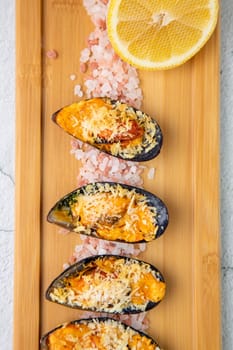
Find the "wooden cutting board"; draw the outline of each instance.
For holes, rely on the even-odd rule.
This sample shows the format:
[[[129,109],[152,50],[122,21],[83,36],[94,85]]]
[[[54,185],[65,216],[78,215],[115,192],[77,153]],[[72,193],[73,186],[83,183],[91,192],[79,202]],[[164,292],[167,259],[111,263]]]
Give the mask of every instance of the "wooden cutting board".
[[[142,258],[158,267],[164,275],[167,283],[166,299],[156,308],[149,312],[150,326],[148,333],[156,339],[164,349],[181,350],[221,349],[220,319],[219,182],[219,27],[205,47],[192,60],[180,67],[166,72],[140,72],[141,84],[144,95],[143,110],[156,117],[163,131],[164,143],[161,154],[145,165],[156,168],[155,181],[145,180],[144,187],[164,200],[169,209],[170,221],[167,231],[161,238],[149,244]],[[86,45],[86,40],[93,27],[80,0],[18,0],[16,4],[17,24],[16,71],[17,85],[16,108],[16,219],[15,252],[14,350],[39,349],[39,339],[42,334],[62,322],[79,318],[79,312],[45,301],[44,294],[48,285],[62,270],[63,263],[67,261],[79,239],[78,235],[72,234],[65,236],[58,234],[58,228],[46,222],[46,214],[55,201],[76,187],[76,179],[79,164],[70,153],[70,136],[63,132],[51,122],[50,115],[59,108],[74,101],[73,83],[69,78],[72,73],[78,74],[78,81],[82,79],[79,69],[80,52]],[[55,49],[58,53],[58,58],[54,60],[47,59],[45,54],[48,49]]]

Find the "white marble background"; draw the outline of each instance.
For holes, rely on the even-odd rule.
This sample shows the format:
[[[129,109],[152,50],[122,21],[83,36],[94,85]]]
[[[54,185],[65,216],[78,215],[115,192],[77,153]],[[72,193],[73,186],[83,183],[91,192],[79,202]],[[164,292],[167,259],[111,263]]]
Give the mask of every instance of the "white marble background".
[[[15,126],[15,14],[15,5],[13,0],[0,0],[0,194],[0,255],[1,259],[0,270],[0,348],[6,350],[12,350],[13,300],[13,255],[14,233],[14,152]],[[222,0],[222,16],[221,75],[221,222],[222,244],[222,317],[223,350],[233,350],[233,94],[233,0]]]

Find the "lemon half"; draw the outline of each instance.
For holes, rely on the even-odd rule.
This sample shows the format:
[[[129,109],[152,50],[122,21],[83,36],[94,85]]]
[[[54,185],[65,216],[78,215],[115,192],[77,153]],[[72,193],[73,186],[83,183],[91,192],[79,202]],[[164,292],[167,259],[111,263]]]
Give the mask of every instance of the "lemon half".
[[[107,17],[107,27],[109,39],[114,49],[122,59],[132,65],[142,69],[155,70],[169,69],[182,64],[195,55],[204,45],[210,37],[216,27],[218,16],[219,7],[218,0],[114,0],[110,0]]]

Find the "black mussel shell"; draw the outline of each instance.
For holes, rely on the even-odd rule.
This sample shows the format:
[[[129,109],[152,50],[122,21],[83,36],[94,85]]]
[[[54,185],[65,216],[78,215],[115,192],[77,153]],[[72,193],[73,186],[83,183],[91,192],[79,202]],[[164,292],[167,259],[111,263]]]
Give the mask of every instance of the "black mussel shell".
[[[52,116],[52,120],[65,131],[74,137],[95,147],[104,152],[122,159],[140,162],[150,160],[156,157],[160,152],[163,141],[163,137],[161,129],[157,122],[147,114],[125,103],[107,98],[100,97],[81,101],[64,107],[55,112]],[[116,119],[119,131],[118,137],[113,132],[114,126],[110,124]],[[122,125],[129,125],[129,121],[132,125],[129,131],[131,136],[127,136],[127,132],[122,129]],[[91,123],[94,118],[101,118],[95,123]],[[106,125],[106,129],[102,128]],[[101,114],[104,109],[104,114]]]
[[[165,230],[168,224],[168,211],[163,201],[153,194],[143,189],[123,184],[108,182],[95,182],[79,188],[68,194],[58,201],[50,211],[47,217],[48,222],[58,225],[71,231],[84,234],[103,239],[128,243],[139,243],[151,241],[161,236]],[[126,226],[121,226],[121,236],[114,236],[115,229],[117,225],[122,225],[121,219],[125,217],[126,210],[119,214],[119,207],[116,211],[116,215],[110,214],[106,217],[107,200],[104,204],[102,214],[97,214],[99,215],[94,223],[87,224],[83,225],[82,217],[72,211],[78,201],[80,196],[93,196],[99,193],[112,193],[121,193],[123,192],[130,197],[138,198],[136,205],[142,205],[142,201],[138,199],[143,196],[146,207],[150,209],[153,214],[150,219],[147,217],[146,225],[142,234],[141,227],[137,228],[140,238],[136,238],[135,233],[131,234],[131,225]],[[105,231],[100,234],[100,227],[104,219]],[[96,201],[96,208],[100,207],[100,202]],[[132,219],[127,216],[128,223]],[[85,215],[85,221],[88,213],[86,210]]]
[[[111,332],[111,339],[114,338],[114,334],[117,337],[118,332],[129,332],[129,340],[131,340],[134,335],[140,336],[139,341],[144,343],[144,349],[149,348],[155,350],[160,350],[160,348],[156,341],[148,335],[143,332],[138,330],[123,323],[107,317],[96,317],[98,318],[81,319],[62,324],[58,326],[44,335],[42,337],[40,342],[41,346],[41,350],[50,350],[51,348],[48,343],[50,335],[55,333],[63,328],[73,327],[74,326],[78,327],[80,325],[87,325],[89,329],[93,331],[95,335],[99,335],[98,334],[101,324],[106,329],[107,326],[111,327],[109,332]],[[135,348],[136,348],[134,343],[134,347],[131,347],[130,344],[125,344],[129,350]],[[115,332],[113,331],[115,327]],[[71,336],[72,338],[72,333]]]
[[[152,265],[138,259],[115,255],[96,255],[83,259],[72,265],[58,276],[50,285],[45,293],[47,299],[56,303],[73,308],[89,311],[110,313],[115,314],[132,314],[147,311],[159,304],[165,295],[166,286],[164,278],[159,270]],[[83,283],[82,276],[86,275],[88,290],[85,289],[84,294],[80,293],[79,299],[74,300],[74,290],[78,291]],[[143,299],[139,302],[137,298],[133,300],[136,289],[140,290],[142,288]],[[82,303],[84,299],[86,303],[89,294],[90,302],[90,307]],[[96,276],[95,283],[91,283],[94,281],[94,276]],[[98,284],[100,277],[101,279],[99,286]],[[100,298],[103,292],[105,295]],[[140,281],[138,284],[134,281]],[[146,293],[144,289],[146,285]],[[128,297],[132,294],[132,297]]]

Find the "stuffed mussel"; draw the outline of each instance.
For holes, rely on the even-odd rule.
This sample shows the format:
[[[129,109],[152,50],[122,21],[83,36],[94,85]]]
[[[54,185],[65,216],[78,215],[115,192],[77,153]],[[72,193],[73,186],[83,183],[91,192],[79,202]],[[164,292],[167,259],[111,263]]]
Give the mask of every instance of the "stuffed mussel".
[[[126,160],[139,161],[146,161],[155,157],[159,154],[162,144],[162,132],[157,122],[145,113],[130,106],[125,103],[118,101],[114,101],[108,98],[94,98],[77,102],[62,108],[53,114],[52,120],[64,130],[68,133],[76,138],[93,146],[100,150],[112,155]]]
[[[70,193],[57,202],[50,211],[47,218],[49,222],[54,223],[71,231],[88,235],[108,240],[131,243],[152,241],[160,236],[166,228],[168,223],[168,213],[165,204],[157,197],[151,193],[139,188],[127,185],[108,182],[97,182],[81,187]]]
[[[47,290],[46,294],[46,298],[51,301],[70,307],[89,311],[113,313],[123,314],[128,313],[137,313],[146,311],[154,307],[164,298],[166,286],[162,274],[152,265],[140,260],[123,256],[111,255],[98,255],[86,258],[74,264],[67,269],[53,281]]]
[[[88,349],[111,350],[118,350],[123,349],[134,350],[138,349],[143,350],[160,350],[159,345],[150,337],[146,334],[111,318],[96,318],[92,319],[83,319],[74,321],[60,325],[43,336],[41,340],[41,350],[81,350]]]

